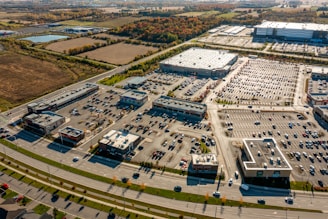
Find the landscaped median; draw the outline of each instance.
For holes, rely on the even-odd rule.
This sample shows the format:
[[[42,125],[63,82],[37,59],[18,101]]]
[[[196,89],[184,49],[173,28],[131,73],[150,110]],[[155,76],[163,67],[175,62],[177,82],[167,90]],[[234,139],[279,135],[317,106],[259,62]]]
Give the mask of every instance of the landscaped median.
[[[27,177],[30,175],[43,181],[49,182],[51,180],[52,185],[80,194],[80,197],[74,197],[72,201],[80,202],[84,200],[83,205],[104,211],[110,211],[111,207],[87,200],[88,197],[107,203],[122,206],[126,206],[132,209],[157,215],[162,217],[183,215],[186,216],[195,216],[198,218],[210,218],[207,216],[194,214],[173,209],[165,208],[147,203],[141,202],[134,199],[130,199],[112,194],[108,193],[104,195],[104,191],[97,190],[93,188],[80,185],[58,177],[52,174],[49,180],[49,173],[39,170],[7,156],[6,159],[3,158],[3,162],[13,168],[19,169],[23,172],[26,171],[26,176],[16,176],[17,173],[5,173],[22,179],[20,180],[28,180],[24,183],[32,183],[34,187],[36,183],[41,188],[43,184],[32,180]],[[119,181],[115,177],[112,179],[108,178],[71,167],[49,159],[17,146],[12,143],[2,139],[0,139],[0,143],[27,156],[63,170],[99,181],[107,183],[113,186],[124,187],[122,188],[138,191],[141,193],[147,193],[171,199],[181,200],[189,202],[210,204],[232,206],[239,206],[255,208],[265,208],[270,209],[285,210],[286,207],[264,205],[260,205],[255,203],[249,203],[238,200],[228,200],[224,196],[220,199],[208,196],[208,194],[200,195],[185,193],[179,193],[169,190],[145,186],[144,184],[137,185],[130,182],[126,183]],[[314,212],[321,213],[317,210],[304,209],[287,208],[288,210],[292,210]],[[57,189],[48,186],[46,188],[48,192],[54,193]],[[63,197],[70,195],[66,192],[58,191],[58,194]],[[2,166],[3,171],[10,171],[3,167]],[[4,154],[0,153],[2,157],[6,157]],[[81,201],[81,196],[84,197]]]

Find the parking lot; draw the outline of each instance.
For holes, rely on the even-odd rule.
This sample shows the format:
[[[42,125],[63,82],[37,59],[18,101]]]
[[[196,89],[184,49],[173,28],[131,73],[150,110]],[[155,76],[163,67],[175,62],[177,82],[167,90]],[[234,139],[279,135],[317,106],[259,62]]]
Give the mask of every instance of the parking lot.
[[[312,54],[316,56],[321,55],[325,55],[327,54],[327,50],[326,45],[321,44],[309,43],[310,44],[305,43],[301,43],[281,42],[274,42],[272,46],[272,50],[281,52],[285,52],[298,53],[307,55]]]
[[[226,84],[217,94],[218,102],[232,101],[237,104],[256,105],[288,105],[292,103],[296,89],[298,76],[300,71],[300,69],[298,65],[290,63],[284,63],[261,59],[249,59],[245,65],[235,73],[231,79],[225,82]]]
[[[292,179],[299,181],[308,181],[318,186],[318,180],[321,180],[324,186],[328,186],[328,173],[327,169],[328,157],[328,138],[326,132],[315,122],[310,114],[302,114],[294,112],[285,112],[263,111],[252,109],[247,110],[225,110],[218,113],[219,118],[222,119],[222,126],[226,131],[226,136],[232,139],[273,137],[276,141],[287,159],[293,168],[292,175]]]
[[[58,111],[58,113],[66,117],[68,122],[63,126],[71,126],[85,131],[86,137],[79,143],[78,147],[83,147],[86,151],[90,147],[84,147],[86,142],[95,145],[102,136],[110,130],[128,130],[131,134],[135,134],[142,137],[141,143],[132,151],[127,155],[126,159],[136,163],[150,162],[155,166],[167,167],[181,169],[187,169],[191,158],[189,154],[200,154],[203,148],[207,148],[216,154],[216,142],[209,124],[207,120],[199,121],[186,117],[179,121],[175,116],[166,114],[166,113],[152,110],[152,101],[176,87],[183,89],[176,89],[175,94],[185,98],[184,99],[200,95],[200,93],[214,82],[210,79],[197,79],[194,77],[184,77],[180,75],[172,74],[153,73],[146,76],[147,80],[138,90],[144,91],[148,93],[149,99],[141,108],[134,109],[130,106],[118,105],[120,97],[127,90],[119,88],[125,85],[129,79],[122,81],[117,87],[109,87],[100,85],[100,89],[97,93],[93,94]],[[53,131],[55,135],[62,126]],[[190,96],[184,95],[190,89]]]
[[[62,115],[69,119],[66,120],[65,126],[70,126],[85,131],[86,137],[82,140],[81,140],[80,144],[84,143],[108,126],[114,122],[116,122],[122,118],[122,117],[130,112],[130,110],[120,108],[116,105],[119,100],[119,95],[124,92],[118,89],[113,90],[115,89],[103,87],[98,92],[85,98],[78,101],[58,111],[58,114]],[[55,133],[64,126],[62,126],[51,132]]]
[[[212,34],[201,38],[198,40],[199,42],[215,44],[227,46],[231,46],[247,48],[258,49],[264,48],[265,46],[264,42],[257,40],[253,40],[253,37],[247,36],[224,36],[217,34]]]
[[[205,121],[200,122],[186,121],[184,122],[176,120],[177,119],[164,113],[160,113],[151,111],[140,116],[135,116],[129,123],[124,125],[125,128],[129,130],[130,133],[136,134],[141,136],[145,139],[140,144],[140,146],[136,148],[130,159],[135,162],[152,162],[154,165],[180,169],[186,168],[190,161],[190,154],[194,153],[199,154],[201,153],[201,149],[200,145],[204,143],[211,150],[215,153],[216,149],[215,150],[216,143],[212,135],[211,129]],[[112,127],[115,128],[116,124]]]

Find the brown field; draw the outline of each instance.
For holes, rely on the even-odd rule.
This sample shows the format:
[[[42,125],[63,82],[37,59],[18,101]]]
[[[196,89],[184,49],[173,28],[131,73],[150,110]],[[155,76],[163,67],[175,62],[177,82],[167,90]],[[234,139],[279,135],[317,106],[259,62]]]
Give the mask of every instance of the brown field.
[[[69,49],[79,48],[84,46],[85,45],[92,45],[95,43],[106,43],[106,41],[101,40],[97,40],[85,37],[80,37],[82,38],[79,38],[68,40],[57,42],[50,44],[46,47],[46,49],[54,51],[63,53],[66,49],[67,52]]]
[[[114,27],[114,28],[119,27],[132,22],[144,19],[149,19],[146,17],[137,17],[130,16],[126,17],[120,17],[112,19],[112,18],[107,21],[99,22],[95,22],[94,25],[95,26],[111,28]]]
[[[71,82],[72,82],[72,78],[68,76],[65,72],[54,64],[27,56],[15,54],[10,52],[5,52],[0,54],[0,102],[9,102],[9,108],[11,104],[15,105],[39,96],[51,90],[53,90]]]
[[[89,52],[79,54],[79,56],[85,57],[86,55],[89,58],[110,63],[119,65],[124,64],[126,64],[134,60],[135,57],[139,55],[144,55],[149,51],[155,51],[158,49],[157,48],[140,45],[127,44],[123,43],[117,43],[119,44],[115,44],[97,49]]]
[[[100,37],[104,37],[108,38],[112,40],[121,40],[130,39],[127,37],[112,35],[104,33],[99,33],[101,34],[97,34],[93,36]]]

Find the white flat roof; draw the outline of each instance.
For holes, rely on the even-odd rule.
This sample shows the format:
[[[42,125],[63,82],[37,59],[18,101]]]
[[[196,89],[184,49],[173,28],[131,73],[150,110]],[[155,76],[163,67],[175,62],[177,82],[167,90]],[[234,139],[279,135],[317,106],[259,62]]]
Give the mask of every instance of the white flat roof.
[[[218,69],[222,69],[234,59],[238,54],[229,53],[228,51],[197,48],[191,48],[177,55],[162,61],[161,64],[164,64],[176,66],[189,68],[213,70]]]
[[[249,155],[250,159],[249,161],[244,161],[243,163],[246,170],[252,170],[250,169],[257,170],[292,170],[292,168],[282,152],[281,151],[277,143],[274,138],[265,138],[261,139],[243,139],[245,151]],[[280,159],[280,164],[276,161]],[[263,163],[267,165],[267,167],[264,167]],[[273,148],[274,153],[271,152]]]
[[[215,154],[210,153],[208,154],[192,154],[192,161],[193,165],[197,164],[198,165],[209,165],[218,166],[218,163],[217,158]]]
[[[112,130],[105,135],[103,137],[100,141],[100,143],[105,144],[112,147],[118,148],[123,150],[129,146],[130,144],[131,143],[137,140],[138,140],[139,136],[131,134],[127,132],[124,132],[116,130]]]
[[[262,24],[254,26],[256,27],[254,28],[270,28],[285,29],[300,29],[316,31],[328,31],[328,25],[326,24],[307,23],[303,23],[287,22],[266,21],[263,21]]]

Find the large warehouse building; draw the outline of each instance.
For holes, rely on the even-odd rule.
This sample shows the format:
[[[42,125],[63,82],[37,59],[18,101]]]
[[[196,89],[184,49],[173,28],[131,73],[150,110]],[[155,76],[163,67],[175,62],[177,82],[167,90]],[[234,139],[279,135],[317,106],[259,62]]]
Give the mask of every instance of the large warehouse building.
[[[265,37],[286,40],[297,40],[301,41],[322,42],[328,42],[328,25],[324,24],[308,23],[300,23],[282,22],[268,21],[264,21],[259,25],[254,26],[254,37]]]
[[[193,75],[202,77],[206,77],[223,78],[230,71],[231,65],[235,63],[238,57],[238,54],[229,53],[228,51],[197,48],[191,48],[177,55],[167,59],[160,62],[160,68],[162,72],[177,73],[188,75]]]

